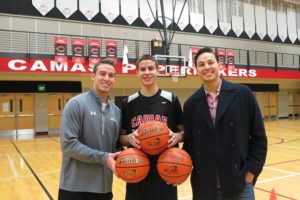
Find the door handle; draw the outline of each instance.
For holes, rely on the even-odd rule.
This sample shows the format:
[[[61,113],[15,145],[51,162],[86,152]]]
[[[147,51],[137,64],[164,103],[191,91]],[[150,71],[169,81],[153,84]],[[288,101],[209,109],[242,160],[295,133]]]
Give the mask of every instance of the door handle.
[[[33,117],[35,115],[33,114],[18,114],[18,117]]]
[[[62,115],[58,114],[49,113],[48,116],[60,116]]]
[[[0,115],[0,118],[15,118],[17,116],[13,115]]]

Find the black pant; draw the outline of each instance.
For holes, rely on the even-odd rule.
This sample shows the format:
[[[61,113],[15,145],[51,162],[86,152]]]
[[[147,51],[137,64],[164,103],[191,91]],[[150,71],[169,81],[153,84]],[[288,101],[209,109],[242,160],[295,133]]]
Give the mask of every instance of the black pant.
[[[60,189],[59,188],[58,200],[112,200],[113,196],[112,192],[106,193],[100,193],[82,192],[76,192],[68,191]]]
[[[145,179],[138,183],[127,183],[126,188],[126,196],[125,200],[176,200],[178,199],[177,194],[177,187],[175,187],[171,185],[166,184],[166,182],[162,180],[157,171],[156,167],[152,169],[151,169],[148,175]]]

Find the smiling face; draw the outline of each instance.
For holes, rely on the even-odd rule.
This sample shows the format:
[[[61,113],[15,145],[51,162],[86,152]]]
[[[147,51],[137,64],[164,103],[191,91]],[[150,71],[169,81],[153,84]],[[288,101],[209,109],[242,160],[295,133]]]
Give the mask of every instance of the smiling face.
[[[156,82],[157,78],[158,70],[155,62],[151,60],[142,60],[142,61],[138,63],[137,70],[137,75],[140,79],[143,86],[148,87],[156,86]]]
[[[196,61],[197,71],[200,77],[203,81],[205,83],[210,83],[215,81],[219,79],[220,67],[219,63],[218,63],[214,53],[209,52],[205,52],[201,54],[200,54],[197,59]]]
[[[92,80],[94,81],[93,85],[93,89],[95,90],[98,95],[103,96],[107,96],[115,82],[115,78],[116,74],[114,66],[111,65],[107,63],[101,63],[103,64],[99,64],[97,68],[91,76]]]

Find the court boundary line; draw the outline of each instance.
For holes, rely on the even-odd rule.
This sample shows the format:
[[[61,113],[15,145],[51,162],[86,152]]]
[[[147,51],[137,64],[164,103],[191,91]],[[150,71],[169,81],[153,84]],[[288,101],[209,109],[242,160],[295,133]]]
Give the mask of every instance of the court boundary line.
[[[268,183],[271,182],[284,179],[292,177],[300,176],[300,173],[293,173],[295,174],[290,174],[283,176],[279,176],[275,178],[268,179],[260,181],[257,181],[258,184]]]
[[[268,136],[266,137],[269,138],[274,138],[279,140],[279,142],[276,142],[268,145],[278,145],[283,143],[286,141],[284,139],[280,137]]]
[[[264,166],[264,169],[267,169],[279,172],[287,174],[297,174],[298,172],[287,171],[287,170],[275,168],[274,167]]]
[[[31,167],[30,165],[22,154],[21,152],[13,141],[11,139],[11,142],[14,146],[18,152],[21,157],[24,161],[31,172],[42,188],[50,200],[54,200],[53,198],[45,186],[34,171]]]
[[[271,166],[281,164],[285,164],[286,163],[300,161],[300,159],[297,159],[293,160],[289,160],[276,163],[274,163],[263,165],[266,166]]]
[[[291,200],[298,200],[291,197],[286,196],[278,193],[276,193],[276,196],[278,196]],[[254,188],[261,191],[266,192],[270,194],[272,192],[261,188],[255,187]]]

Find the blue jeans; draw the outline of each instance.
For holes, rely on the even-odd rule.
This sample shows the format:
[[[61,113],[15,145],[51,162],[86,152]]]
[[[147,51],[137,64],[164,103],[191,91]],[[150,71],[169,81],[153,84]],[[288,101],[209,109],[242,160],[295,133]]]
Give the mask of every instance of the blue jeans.
[[[246,184],[243,192],[235,197],[231,198],[227,198],[225,199],[222,197],[221,190],[218,190],[217,200],[255,200],[254,192],[254,188],[252,183],[247,183],[249,184]]]

